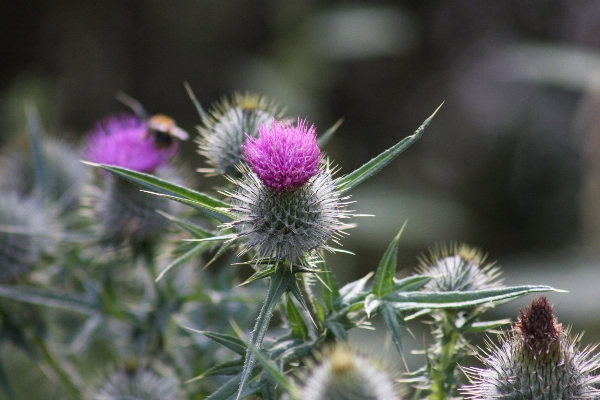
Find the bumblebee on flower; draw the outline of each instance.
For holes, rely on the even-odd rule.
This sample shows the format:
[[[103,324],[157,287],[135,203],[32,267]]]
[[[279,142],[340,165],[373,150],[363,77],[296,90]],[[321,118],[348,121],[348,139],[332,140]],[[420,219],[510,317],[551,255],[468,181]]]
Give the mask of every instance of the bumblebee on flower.
[[[245,238],[242,253],[255,248],[259,259],[272,259],[277,262],[284,260],[303,263],[306,258],[320,249],[329,249],[327,243],[330,239],[336,243],[345,225],[340,220],[350,216],[345,203],[332,176],[332,171],[320,150],[315,128],[299,118],[295,126],[289,120],[280,121],[274,120],[260,125],[258,138],[248,136],[243,149],[245,163],[239,167],[242,177],[238,179],[230,178],[237,188],[231,193],[224,193],[232,198],[231,212],[236,218],[224,227],[237,229],[237,238]]]

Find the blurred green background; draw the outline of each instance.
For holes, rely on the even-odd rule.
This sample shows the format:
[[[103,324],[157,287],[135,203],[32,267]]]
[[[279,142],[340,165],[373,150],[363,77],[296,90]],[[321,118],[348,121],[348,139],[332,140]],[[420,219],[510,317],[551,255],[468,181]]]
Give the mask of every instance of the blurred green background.
[[[205,108],[233,91],[251,91],[266,95],[287,107],[289,118],[304,117],[322,132],[341,118],[345,121],[324,151],[346,174],[414,131],[442,101],[446,101],[421,140],[384,170],[352,193],[356,212],[376,215],[355,220],[359,224],[342,243],[357,256],[335,255],[331,260],[344,283],[374,269],[387,245],[404,222],[409,221],[401,239],[400,264],[410,271],[417,265],[416,257],[437,241],[463,241],[484,250],[503,267],[506,284],[548,284],[571,292],[549,295],[560,321],[586,331],[585,344],[600,338],[600,149],[600,2],[589,0],[505,0],[486,3],[474,0],[388,1],[194,1],[39,1],[3,1],[0,7],[0,148],[21,136],[25,128],[23,101],[32,100],[38,105],[47,134],[77,143],[98,118],[126,109],[114,97],[119,90],[141,101],[151,113],[167,113],[193,135],[199,120],[182,84],[188,82]],[[182,145],[183,157],[191,168],[204,166],[192,140]],[[516,317],[518,308],[531,301],[532,297],[494,309],[494,317]],[[196,175],[196,187],[207,190],[223,181]]]

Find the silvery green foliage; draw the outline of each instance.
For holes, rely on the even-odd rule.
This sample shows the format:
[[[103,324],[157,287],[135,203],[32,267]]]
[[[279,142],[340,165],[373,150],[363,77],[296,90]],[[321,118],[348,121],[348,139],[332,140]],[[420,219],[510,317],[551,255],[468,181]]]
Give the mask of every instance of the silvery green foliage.
[[[488,343],[487,354],[482,358],[486,368],[465,368],[473,384],[460,388],[470,399],[477,400],[495,399],[504,400],[516,398],[526,400],[566,399],[596,399],[600,397],[600,391],[595,387],[600,381],[600,377],[593,374],[600,366],[600,355],[592,353],[596,346],[579,349],[580,336],[570,337],[569,330],[562,327],[554,317],[552,307],[544,296],[533,301],[525,310],[521,310],[511,332],[501,336],[501,342],[499,346]]]
[[[258,131],[261,124],[271,125],[273,118],[278,119],[282,117],[283,113],[278,111],[279,106],[275,103],[262,96],[247,93],[245,94],[235,93],[230,100],[225,98],[206,114],[202,114],[202,125],[198,128],[200,136],[197,140],[199,153],[205,157],[211,168],[199,170],[211,174],[227,174],[238,177],[236,166],[243,158],[243,145],[246,140],[246,136],[258,137]]]
[[[358,353],[347,345],[339,345],[324,353],[319,363],[311,369],[303,384],[300,395],[297,399],[308,400],[398,400],[394,381],[391,375],[383,369],[379,367],[369,358]]]
[[[49,243],[49,236],[55,232],[56,225],[52,223],[52,218],[43,206],[39,199],[29,197],[21,198],[15,191],[8,191],[0,193],[0,225],[4,226],[0,231],[0,283],[11,283],[16,281],[19,277],[28,273],[40,260]]]
[[[168,376],[160,375],[155,371],[145,368],[138,368],[132,371],[123,369],[111,373],[91,397],[90,400],[180,400],[182,397],[179,380],[174,376]]]
[[[41,147],[43,160],[45,164],[43,168],[47,199],[58,212],[72,211],[77,207],[82,190],[88,177],[88,168],[80,162],[81,156],[78,151],[67,143],[45,136]],[[0,157],[0,191],[16,191],[22,197],[34,195],[34,189],[36,189],[36,161],[30,149],[17,146],[9,146]]]
[[[149,246],[152,247],[165,232],[170,225],[170,221],[156,211],[158,210],[170,214],[176,214],[181,208],[178,204],[163,198],[141,191],[140,187],[122,179],[109,175],[101,175],[97,184],[90,188],[90,194],[88,199],[98,222],[97,230],[101,240],[113,244],[129,243],[136,252],[145,252]],[[167,165],[156,171],[157,176],[177,181],[181,180],[176,169]]]
[[[244,240],[243,248],[245,253],[251,249],[256,250],[258,258],[271,258],[277,261],[282,260],[303,262],[305,256],[327,246],[328,240],[336,241],[340,236],[345,225],[342,220],[352,215],[346,210],[346,197],[341,197],[328,165],[323,164],[321,170],[305,185],[292,191],[276,192],[265,185],[256,174],[245,167],[241,167],[243,178],[232,180],[237,190],[228,194],[232,199],[231,213],[235,215],[235,220],[224,226],[235,228],[238,232],[237,237]]]

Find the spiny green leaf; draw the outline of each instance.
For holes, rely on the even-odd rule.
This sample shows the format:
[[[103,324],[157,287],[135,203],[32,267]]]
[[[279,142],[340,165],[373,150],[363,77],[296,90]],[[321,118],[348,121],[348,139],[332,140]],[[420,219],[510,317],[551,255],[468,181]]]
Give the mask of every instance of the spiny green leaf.
[[[241,358],[236,360],[220,363],[210,368],[200,375],[185,382],[188,383],[205,378],[205,377],[217,375],[217,376],[228,375],[235,375],[241,373],[242,368],[244,360]]]
[[[398,242],[403,231],[406,225],[406,221],[396,236],[389,245],[381,260],[374,278],[372,293],[379,298],[381,298],[392,291],[394,287],[394,281],[397,265]]]
[[[339,287],[336,279],[330,268],[327,263],[323,260],[322,267],[322,272],[321,277],[327,287],[323,289],[323,300],[329,311],[333,312],[335,308],[334,307],[335,302],[339,300],[340,296]]]
[[[240,355],[244,356],[246,352],[246,346],[245,342],[237,337],[231,335],[213,332],[197,330],[189,327],[182,327],[193,332],[199,333],[224,346],[230,349],[236,353]]]
[[[475,322],[467,326],[462,327],[458,328],[458,332],[469,333],[489,332],[490,331],[511,323],[511,319],[502,319],[504,320],[489,321],[479,322]]]
[[[409,291],[415,291],[420,289],[428,282],[433,278],[431,276],[418,275],[414,275],[401,279],[393,279],[394,284],[392,292]]]
[[[549,286],[534,285],[532,286],[522,286],[490,289],[475,291],[433,292],[409,292],[391,293],[384,298],[386,301],[394,303],[394,308],[398,310],[418,310],[427,308],[434,309],[459,309],[470,308],[489,303],[500,304],[531,293],[539,292],[560,291]]]
[[[287,298],[287,302],[286,306],[287,316],[289,322],[292,330],[292,335],[298,338],[303,339],[308,339],[308,329],[303,318],[302,317],[300,312],[292,300],[292,299],[288,294]]]
[[[402,317],[390,304],[386,302],[382,302],[378,310],[378,312],[382,317],[387,330],[390,335],[393,342],[399,354],[403,356],[402,344],[399,321]]]
[[[413,135],[407,137],[395,145],[385,151],[354,171],[340,178],[337,182],[342,193],[344,193],[355,187],[379,171],[393,160],[406,149],[422,136],[423,132],[442,105],[442,103],[429,118],[426,119],[421,126],[417,129]]]
[[[161,210],[155,210],[160,214],[178,225],[190,233],[196,238],[209,238],[215,235],[211,232],[198,225],[186,220],[181,219],[164,212]]]
[[[101,168],[148,190],[191,206],[223,223],[232,221],[232,215],[220,209],[226,209],[230,207],[228,203],[214,198],[205,194],[192,190],[188,188],[165,181],[153,175],[127,169],[120,167],[83,161],[84,163],[92,166]]]
[[[267,265],[262,268],[258,271],[256,272],[244,282],[239,286],[242,286],[264,278],[271,276],[276,272],[277,266],[275,265]]]
[[[169,271],[173,268],[177,267],[189,261],[193,258],[206,250],[211,247],[211,243],[198,243],[195,247],[188,251],[184,254],[176,259],[164,268],[157,277],[155,281],[157,282]]]
[[[326,131],[318,138],[320,147],[324,147],[328,143],[343,121],[343,119],[339,119],[335,124]]]
[[[356,281],[351,282],[347,284],[340,289],[340,297],[342,298],[342,302],[346,305],[352,305],[363,300],[368,293],[365,289],[366,285],[368,281],[373,275],[372,271],[364,277]]]
[[[373,294],[369,294],[365,299],[364,305],[365,311],[368,317],[381,305],[381,301],[377,296]]]

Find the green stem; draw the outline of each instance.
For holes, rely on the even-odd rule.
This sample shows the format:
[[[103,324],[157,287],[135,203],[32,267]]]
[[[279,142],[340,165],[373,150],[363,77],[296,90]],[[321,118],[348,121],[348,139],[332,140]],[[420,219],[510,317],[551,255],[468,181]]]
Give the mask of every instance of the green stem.
[[[44,360],[59,376],[65,386],[66,391],[69,397],[74,400],[81,400],[83,397],[80,389],[81,383],[79,383],[79,387],[74,381],[74,374],[72,371],[68,371],[67,367],[61,364],[61,363],[48,347],[43,339],[37,336],[34,339],[35,344],[42,355]]]
[[[453,312],[443,311],[443,317],[440,318],[440,326],[439,328],[441,332],[435,344],[435,349],[439,349],[434,353],[436,358],[432,360],[432,367],[435,371],[430,375],[433,382],[431,388],[430,400],[445,400],[448,396],[452,397],[452,393],[456,390],[455,383],[447,378],[454,376],[454,371],[457,365],[458,353],[460,349],[460,333],[454,328],[456,320],[456,313]]]
[[[290,286],[296,278],[287,266],[280,264],[277,268],[275,273],[271,276],[271,280],[266,298],[261,309],[254,328],[251,334],[250,343],[258,349],[260,349],[273,314],[273,312],[283,294],[287,292]],[[246,354],[244,365],[241,376],[237,399],[241,394],[250,377],[256,361],[256,355],[248,348]]]

